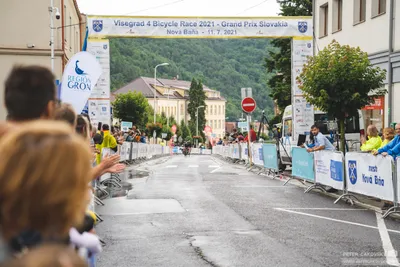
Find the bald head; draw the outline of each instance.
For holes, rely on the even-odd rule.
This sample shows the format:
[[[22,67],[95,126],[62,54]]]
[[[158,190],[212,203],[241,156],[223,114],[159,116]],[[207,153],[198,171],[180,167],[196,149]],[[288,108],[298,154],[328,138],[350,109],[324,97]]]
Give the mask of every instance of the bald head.
[[[400,123],[397,123],[395,126],[395,128],[396,134],[400,136]]]

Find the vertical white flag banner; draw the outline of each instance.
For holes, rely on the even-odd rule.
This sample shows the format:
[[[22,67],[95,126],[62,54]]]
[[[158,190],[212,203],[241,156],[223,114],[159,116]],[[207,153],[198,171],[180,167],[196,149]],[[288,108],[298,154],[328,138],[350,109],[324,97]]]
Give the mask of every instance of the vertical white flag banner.
[[[72,57],[68,63],[64,71],[62,81],[61,93],[60,97],[62,102],[71,104],[77,113],[80,114],[84,108],[91,94],[94,87],[102,72],[102,69],[95,56],[87,52],[79,52]]]

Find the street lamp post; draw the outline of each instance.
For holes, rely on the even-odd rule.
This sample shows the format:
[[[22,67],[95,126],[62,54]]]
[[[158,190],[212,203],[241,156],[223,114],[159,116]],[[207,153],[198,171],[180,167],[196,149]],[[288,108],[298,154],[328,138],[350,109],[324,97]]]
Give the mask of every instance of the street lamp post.
[[[58,18],[56,19],[60,19],[61,16],[57,7],[54,7],[54,0],[50,0],[50,6],[48,10],[49,10],[50,14],[50,40],[51,58],[51,69],[54,74],[54,62],[55,58],[54,45],[54,16],[53,12],[56,11],[55,16]]]
[[[204,108],[204,106],[198,106],[196,110],[196,136],[198,136],[198,130],[199,126],[198,123],[199,125],[198,119],[199,115],[198,117],[199,114],[198,113],[200,108]],[[198,145],[198,140],[197,143]]]
[[[169,122],[170,112],[169,99],[171,88],[168,88],[168,94],[167,99],[168,99],[167,103],[168,101],[167,114],[167,125],[169,128]],[[174,92],[175,92],[175,90],[171,90]]]
[[[156,122],[156,115],[157,111],[156,98],[156,91],[157,75],[157,68],[161,66],[166,66],[170,64],[168,63],[161,63],[163,64],[159,64],[155,66],[154,71],[154,125]]]

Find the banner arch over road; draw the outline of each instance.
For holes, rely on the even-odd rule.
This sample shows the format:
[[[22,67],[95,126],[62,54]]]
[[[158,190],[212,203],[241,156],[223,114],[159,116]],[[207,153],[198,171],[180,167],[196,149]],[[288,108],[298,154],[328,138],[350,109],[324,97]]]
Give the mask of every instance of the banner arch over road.
[[[113,38],[200,38],[204,39],[215,38],[233,39],[244,38],[292,38],[292,104],[293,112],[292,141],[299,135],[310,131],[310,126],[314,123],[313,116],[313,110],[306,102],[295,78],[300,74],[308,56],[313,56],[313,17],[164,17],[158,16],[154,17],[132,16],[105,16],[89,15],[88,20],[88,30],[89,36],[88,51],[95,54],[103,68],[104,72],[92,93],[88,108],[97,108],[96,112],[89,112],[92,116],[100,114],[104,107],[99,110],[98,105],[109,106],[110,90],[109,44],[108,39]]]

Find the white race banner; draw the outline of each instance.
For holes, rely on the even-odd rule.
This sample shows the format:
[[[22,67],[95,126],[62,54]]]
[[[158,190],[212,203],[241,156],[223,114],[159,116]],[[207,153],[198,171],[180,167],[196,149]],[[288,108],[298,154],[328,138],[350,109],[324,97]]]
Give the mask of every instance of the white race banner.
[[[76,113],[80,114],[84,108],[89,98],[94,87],[102,72],[102,68],[96,59],[91,53],[85,52],[79,52],[71,58],[66,67],[63,74],[60,98],[62,102],[68,103],[72,105]]]
[[[247,160],[248,158],[248,144],[246,143],[242,143],[240,144],[241,152],[241,159],[243,160]]]
[[[377,157],[370,154],[350,152],[346,154],[346,178],[347,188],[349,192],[353,192],[386,200],[393,201],[394,199],[393,176],[392,170],[393,162],[393,158],[390,156],[385,157],[378,155]]]
[[[239,144],[234,144],[232,145],[233,149],[233,154],[232,158],[235,159],[240,159],[240,149]]]
[[[397,194],[398,198],[397,200],[399,204],[400,202],[400,181],[399,183],[400,175],[400,157],[397,157],[396,162],[396,167],[397,183]]]
[[[252,155],[254,164],[260,166],[264,166],[263,155],[262,144],[260,143],[253,143],[252,146]]]
[[[111,115],[110,104],[110,100],[106,99],[99,99],[95,100],[89,100],[88,103],[88,107],[90,119],[93,126],[97,128],[98,123],[102,121],[102,124],[106,124],[110,125]]]
[[[119,37],[152,37],[175,38],[245,38],[253,37],[258,38],[305,36],[312,36],[313,27],[312,22],[312,17],[280,17],[250,18],[239,17],[235,18],[207,17],[152,17],[106,16],[88,16],[89,36],[98,38]]]
[[[344,190],[344,158],[342,152],[322,151],[318,151],[314,153],[315,178],[315,182],[324,185],[330,186],[336,189],[340,190]]]
[[[302,73],[303,67],[307,62],[308,57],[313,56],[313,39],[311,38],[307,39],[294,37],[292,40],[292,92],[293,126],[292,139],[295,143],[300,133],[301,134],[306,134],[310,132],[310,128],[314,123],[314,110],[312,106],[306,101],[300,88],[301,82],[296,79]]]
[[[95,56],[100,65],[102,69],[102,72],[97,82],[92,91],[90,98],[103,98],[107,99],[110,98],[110,59],[109,40],[90,40],[89,38],[88,43],[87,51]]]

